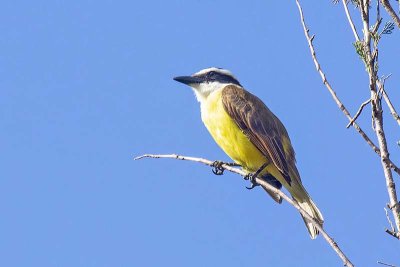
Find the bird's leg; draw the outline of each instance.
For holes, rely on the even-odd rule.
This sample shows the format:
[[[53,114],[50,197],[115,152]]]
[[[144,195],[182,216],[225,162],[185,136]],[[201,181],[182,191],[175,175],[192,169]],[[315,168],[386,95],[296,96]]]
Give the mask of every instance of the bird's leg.
[[[244,178],[245,180],[249,180],[251,184],[251,186],[246,188],[250,190],[254,188],[259,185],[255,180],[258,175],[269,165],[269,162],[267,162],[263,164],[257,171],[252,173],[248,173]]]
[[[219,161],[215,160],[211,165],[212,169],[213,167],[212,172],[216,175],[221,175],[223,174],[225,169],[221,166],[223,165],[232,166],[242,166],[238,164],[233,162],[227,162]]]

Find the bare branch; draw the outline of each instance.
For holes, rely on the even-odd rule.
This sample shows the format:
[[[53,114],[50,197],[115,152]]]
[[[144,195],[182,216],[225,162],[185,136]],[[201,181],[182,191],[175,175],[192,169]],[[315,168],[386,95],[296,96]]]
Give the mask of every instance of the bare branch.
[[[379,261],[376,262],[379,264],[380,264],[391,267],[397,267],[394,265],[390,264]]]
[[[368,99],[368,100],[362,103],[357,112],[353,118],[346,127],[347,128],[348,128],[354,123],[361,113],[364,107],[370,103],[371,101],[371,99]]]
[[[346,0],[342,0],[343,6],[345,10],[346,15],[349,22],[351,28],[353,32],[354,36],[357,41],[360,41],[357,31],[353,22],[350,14],[348,9],[348,5]]]
[[[385,90],[383,90],[383,95],[384,99],[388,106],[393,117],[397,122],[400,126],[400,117],[396,111],[393,105],[390,100],[390,99]]]
[[[352,267],[354,266],[347,257],[342,251],[336,242],[328,234],[323,228],[320,223],[313,218],[303,209],[295,202],[291,198],[285,194],[280,190],[272,186],[264,180],[256,177],[256,182],[261,185],[265,188],[277,194],[284,199],[295,208],[309,221],[316,227],[323,237],[327,242],[333,249],[342,260],[345,266]],[[193,157],[183,156],[175,154],[162,155],[158,154],[146,154],[133,158],[136,160],[147,158],[169,158],[174,159],[191,161],[201,163],[210,166],[212,166],[214,162],[203,158],[199,158]],[[222,164],[221,167],[226,170],[240,175],[244,177],[247,173],[240,169],[230,166],[226,164]]]
[[[378,81],[377,82],[378,87],[380,92],[382,92],[383,97],[389,108],[390,112],[395,120],[396,120],[400,127],[400,117],[394,107],[384,87],[385,78],[382,82]]]
[[[338,97],[336,93],[332,88],[327,79],[325,74],[322,70],[320,65],[317,59],[315,51],[312,43],[314,36],[310,37],[308,28],[306,26],[302,10],[300,3],[296,0],[296,2],[298,7],[305,36],[306,37],[313,61],[318,72],[319,73],[324,84],[327,88],[334,100],[337,105],[347,118],[351,122],[352,118],[349,112],[341,101]],[[373,150],[376,154],[380,156],[380,150],[367,135],[355,121],[352,125],[355,129],[362,137]],[[398,167],[389,159],[391,167],[394,171],[400,175],[400,168]]]
[[[390,206],[396,225],[396,230],[395,234],[398,235],[400,230],[400,207],[390,165],[389,160],[389,152],[383,125],[383,111],[381,105],[381,100],[378,93],[377,86],[378,79],[377,76],[377,71],[374,67],[376,63],[375,59],[371,56],[371,38],[372,38],[369,25],[369,0],[360,0],[360,7],[361,17],[363,24],[364,41],[365,55],[365,61],[369,78],[369,86],[371,97],[372,117],[374,122],[375,130],[379,145],[381,162],[385,178],[390,202]]]
[[[391,227],[391,230],[394,231],[395,231],[395,229],[391,220],[389,216],[388,212],[386,208],[384,208],[386,217]]]
[[[400,19],[399,17],[394,10],[388,0],[380,0],[380,1],[388,13],[392,18],[393,20],[397,25],[400,29]]]

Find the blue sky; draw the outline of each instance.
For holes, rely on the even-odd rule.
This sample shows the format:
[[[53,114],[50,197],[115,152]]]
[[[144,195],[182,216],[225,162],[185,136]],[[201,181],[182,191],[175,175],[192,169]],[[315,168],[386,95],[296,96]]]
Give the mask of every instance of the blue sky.
[[[345,128],[347,122],[328,94],[314,68],[300,22],[295,2],[263,1],[236,3],[229,1],[7,1],[0,10],[0,111],[2,131],[0,141],[0,266],[327,266],[341,266],[340,260],[322,238],[311,241],[298,213],[288,204],[277,205],[261,189],[245,190],[247,183],[235,175],[214,176],[209,168],[193,163],[170,160],[151,160],[133,161],[133,157],[145,153],[175,153],[224,160],[228,159],[208,134],[200,119],[199,106],[190,89],[171,80],[174,76],[191,74],[203,68],[214,66],[230,69],[247,89],[260,97],[285,124],[297,154],[298,167],[305,185],[326,218],[325,227],[357,266],[375,266],[378,260],[400,265],[399,244],[382,231],[388,226],[383,208],[388,201],[383,174],[378,158],[354,130]],[[312,33],[317,35],[314,42],[317,53],[332,85],[353,115],[369,95],[366,73],[352,46],[353,38],[341,6],[327,1],[303,1],[305,16]],[[381,44],[381,74],[393,73],[386,87],[396,106],[399,102],[399,35],[397,29],[391,36],[385,36]],[[400,137],[396,123],[388,115],[385,121],[392,160],[399,163],[399,148],[394,144]],[[358,120],[372,138],[369,109]]]

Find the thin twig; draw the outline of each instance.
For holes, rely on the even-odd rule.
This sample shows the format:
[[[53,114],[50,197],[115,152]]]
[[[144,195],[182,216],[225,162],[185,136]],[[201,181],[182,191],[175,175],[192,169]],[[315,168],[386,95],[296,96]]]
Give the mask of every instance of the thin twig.
[[[327,88],[334,100],[337,105],[347,118],[351,122],[352,118],[349,112],[341,101],[338,97],[336,93],[332,88],[327,79],[325,74],[322,70],[320,65],[317,59],[315,50],[312,42],[314,37],[314,36],[310,37],[308,28],[306,26],[302,10],[300,3],[296,0],[296,3],[298,7],[305,36],[306,37],[311,54],[313,60],[316,68],[321,77],[324,84]],[[380,156],[380,150],[367,135],[356,122],[352,124],[354,128],[362,137],[373,150],[376,154]],[[392,169],[400,176],[400,168],[398,167],[389,159],[390,164]]]
[[[384,208],[386,217],[390,226],[391,229],[390,230],[386,228],[385,227],[385,232],[396,238],[400,240],[400,232],[396,232],[396,231],[386,208]],[[387,207],[391,209],[390,205],[386,205],[389,206]]]
[[[278,189],[272,186],[264,180],[256,177],[256,182],[273,193],[277,194],[284,199],[290,204],[296,208],[302,215],[316,227],[323,237],[327,242],[333,249],[342,260],[345,266],[352,267],[354,266],[343,252],[335,241],[328,234],[323,228],[320,223],[310,216],[310,215],[288,196]],[[168,158],[182,160],[186,160],[206,164],[204,165],[212,166],[214,162],[203,158],[190,157],[173,154],[166,155],[148,154],[144,154],[146,155],[139,156],[133,159],[137,160],[145,158]],[[222,164],[221,167],[226,170],[240,175],[244,177],[247,173],[240,169],[224,164]]]
[[[380,0],[380,1],[388,13],[392,18],[393,20],[397,25],[400,29],[400,19],[399,17],[394,10],[388,0]]]
[[[386,208],[384,208],[386,217],[391,227],[391,230],[394,231],[395,229],[391,220],[389,216],[388,212]]]
[[[399,175],[400,175],[400,170],[389,158],[390,167]]]
[[[390,99],[387,94],[385,90],[383,88],[383,95],[385,102],[386,102],[393,117],[397,122],[400,126],[400,117],[394,107],[390,100]]]
[[[395,265],[389,264],[379,261],[376,262],[379,264],[380,264],[391,267],[397,267]]]
[[[371,99],[368,99],[368,100],[362,103],[355,115],[351,120],[347,126],[345,127],[348,128],[349,128],[357,119],[361,113],[364,107],[370,103],[371,101]]]
[[[399,125],[400,127],[400,117],[394,107],[384,87],[384,79],[382,82],[378,81],[377,82],[378,87],[379,89],[382,93],[383,97],[389,108],[390,112],[391,113],[393,117]]]
[[[347,0],[342,0],[343,6],[348,20],[351,28],[353,32],[354,36],[357,41],[360,41],[357,31],[353,22],[350,14],[348,8]]]

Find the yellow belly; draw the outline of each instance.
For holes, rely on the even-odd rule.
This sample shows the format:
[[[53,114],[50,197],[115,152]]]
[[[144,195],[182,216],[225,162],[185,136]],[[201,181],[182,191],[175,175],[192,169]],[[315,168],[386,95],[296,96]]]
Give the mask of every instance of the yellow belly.
[[[226,154],[245,169],[248,171],[253,172],[259,169],[268,159],[264,156],[261,153],[250,141],[226,112],[223,106],[221,98],[221,90],[217,90],[208,96],[207,100],[202,103],[201,110],[202,119],[208,130],[216,142],[223,150]]]

